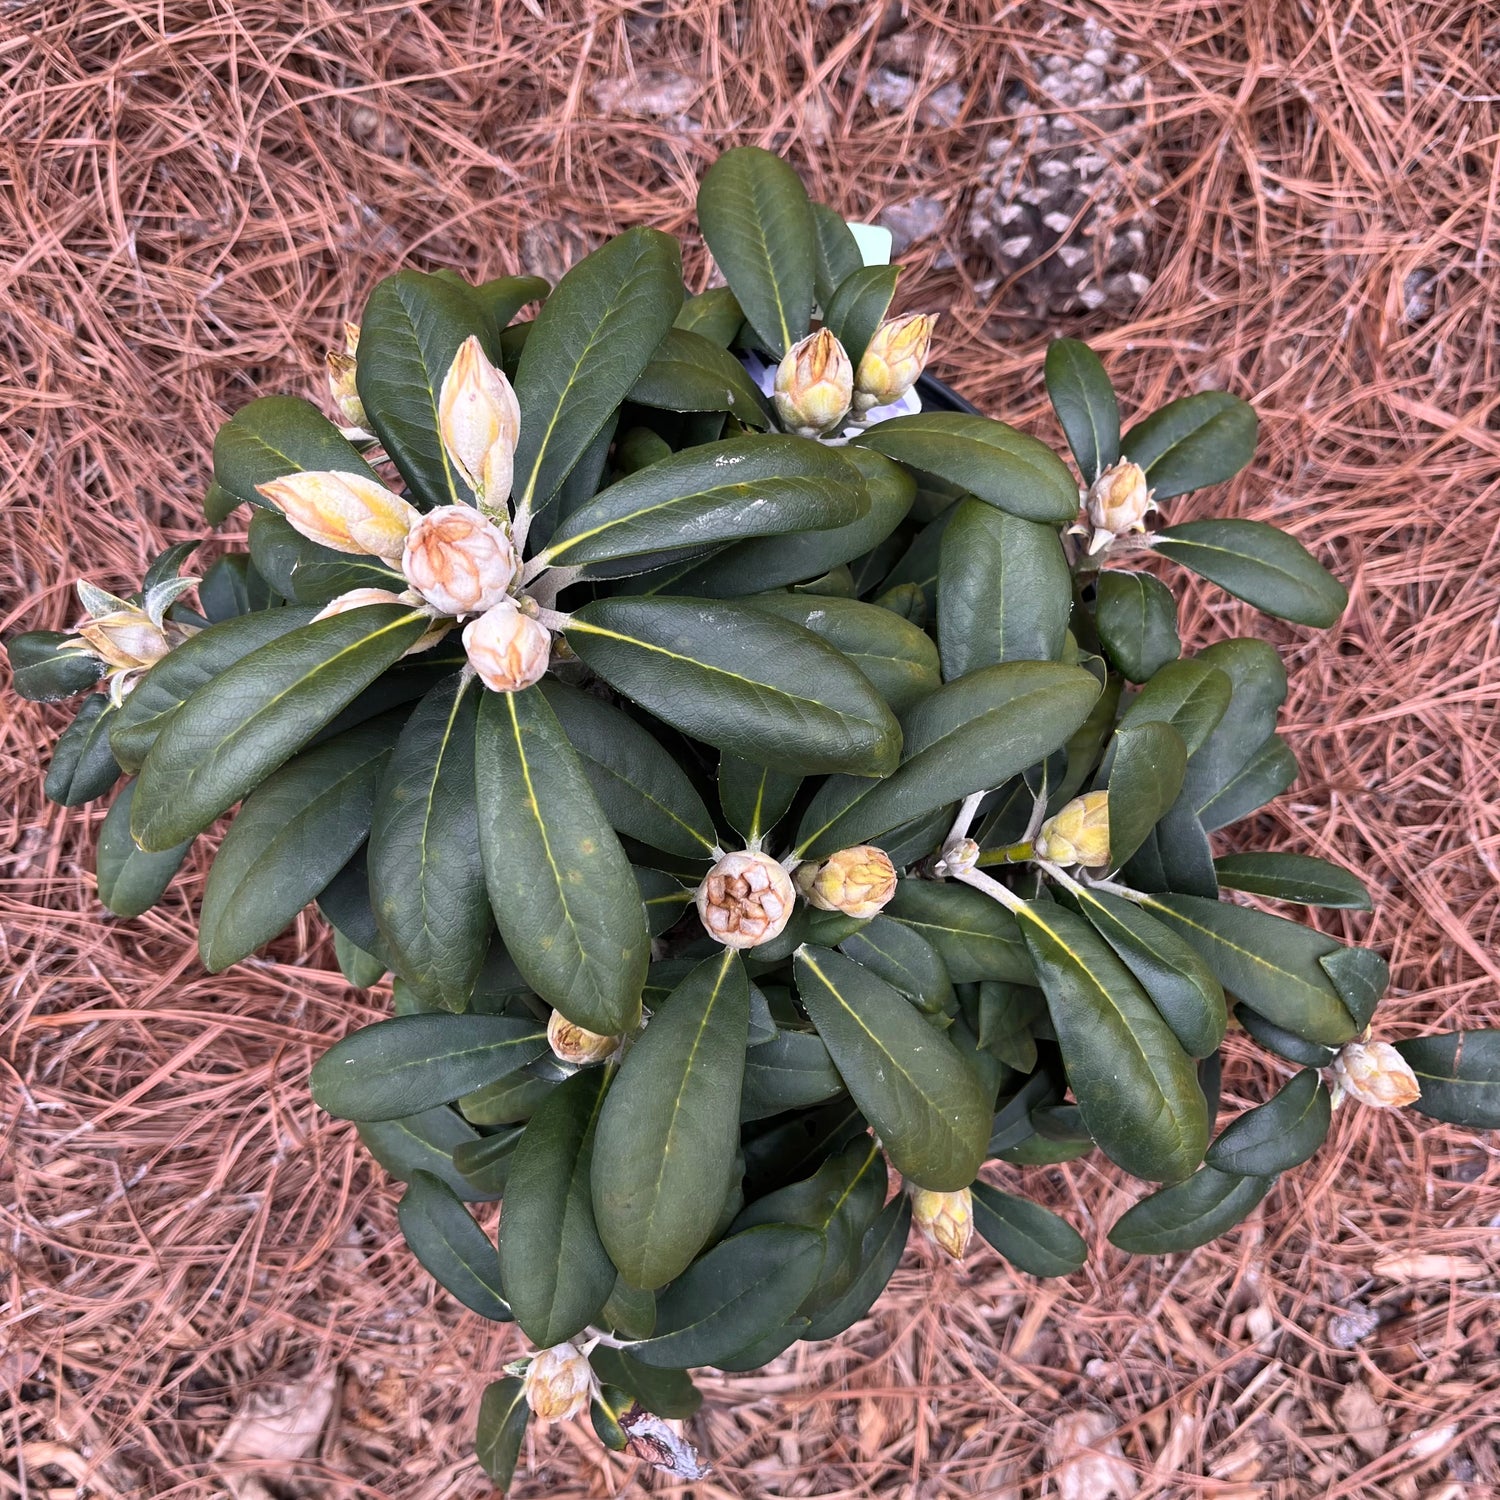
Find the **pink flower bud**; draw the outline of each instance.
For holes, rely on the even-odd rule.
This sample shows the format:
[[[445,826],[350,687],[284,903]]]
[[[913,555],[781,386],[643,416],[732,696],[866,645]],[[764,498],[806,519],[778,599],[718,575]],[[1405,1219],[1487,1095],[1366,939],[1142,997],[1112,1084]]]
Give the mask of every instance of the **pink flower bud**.
[[[333,599],[314,616],[314,622],[336,616],[353,610],[380,605],[392,605],[411,606],[419,602],[414,595],[409,594],[404,597],[389,590],[372,587],[363,587],[351,590]],[[451,627],[451,621],[435,620],[431,626],[403,655],[407,657],[423,652],[443,638]]]
[[[516,575],[517,560],[511,539],[501,527],[468,505],[451,505],[438,508],[420,517],[408,532],[401,564],[406,578],[438,612],[458,617],[483,613],[504,599]]]
[[[824,328],[795,344],[781,360],[775,379],[773,401],[784,426],[801,437],[815,437],[831,431],[849,411],[853,389],[853,367],[846,352],[830,329]]]
[[[499,692],[514,692],[534,684],[544,675],[549,662],[551,637],[546,628],[520,610],[513,600],[505,598],[464,627],[462,638],[469,661],[487,688]]]
[[[359,474],[333,471],[303,471],[257,486],[259,493],[278,508],[297,531],[320,545],[344,553],[372,555],[391,560],[400,558],[407,533],[420,515],[414,507],[382,485]]]
[[[1385,1042],[1354,1041],[1344,1046],[1334,1059],[1332,1070],[1337,1084],[1347,1093],[1365,1105],[1378,1108],[1399,1108],[1414,1103],[1421,1095],[1420,1085],[1412,1068],[1396,1048]]]
[[[911,315],[881,322],[861,359],[854,381],[853,407],[860,412],[897,401],[912,387],[923,372],[928,359],[931,337],[937,316],[926,314]]]
[[[896,873],[888,855],[878,848],[865,845],[838,851],[818,868],[806,888],[807,898],[816,909],[837,912],[862,920],[876,916],[896,892]]]
[[[531,1360],[523,1378],[523,1393],[532,1413],[544,1422],[566,1421],[587,1409],[596,1382],[588,1360],[573,1343],[563,1343],[541,1351]]]
[[[784,930],[795,906],[792,881],[778,861],[766,854],[748,849],[727,854],[715,864],[697,891],[696,903],[700,918],[711,937],[733,949],[749,949],[774,939]]]
[[[438,406],[439,423],[444,444],[466,481],[490,508],[500,508],[509,496],[513,455],[519,432],[520,415],[517,399],[507,377],[488,360],[476,336],[469,336],[461,346],[442,383]]]

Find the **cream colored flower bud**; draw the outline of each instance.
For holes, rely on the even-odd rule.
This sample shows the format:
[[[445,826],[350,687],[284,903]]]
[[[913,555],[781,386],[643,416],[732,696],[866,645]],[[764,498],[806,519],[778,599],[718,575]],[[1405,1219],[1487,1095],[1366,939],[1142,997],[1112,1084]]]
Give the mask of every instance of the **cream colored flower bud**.
[[[1095,530],[1089,549],[1090,554],[1103,550],[1116,536],[1129,532],[1144,532],[1146,514],[1157,508],[1144,471],[1139,465],[1123,460],[1104,470],[1089,488],[1085,500],[1086,517]]]
[[[523,1393],[532,1413],[544,1422],[566,1421],[587,1409],[595,1384],[593,1373],[586,1357],[573,1343],[562,1343],[541,1351],[532,1359],[523,1378]]]
[[[371,587],[364,587],[351,590],[334,598],[314,616],[314,622],[330,618],[353,610],[380,605],[414,606],[422,602],[413,594],[399,595],[389,590]],[[402,656],[409,657],[425,651],[442,639],[453,626],[450,620],[435,620],[429,628]]]
[[[1067,803],[1058,813],[1044,822],[1034,844],[1036,856],[1056,864],[1092,867],[1107,866],[1110,862],[1108,796],[1107,791],[1092,791]]]
[[[1396,1108],[1413,1104],[1422,1094],[1414,1071],[1396,1048],[1385,1042],[1355,1041],[1347,1044],[1339,1051],[1332,1065],[1335,1080],[1342,1090],[1364,1104],[1378,1108]]]
[[[559,1011],[554,1011],[549,1019],[547,1031],[548,1041],[554,1056],[562,1062],[580,1066],[601,1062],[613,1055],[620,1045],[621,1037],[594,1033],[568,1020]]]
[[[854,383],[853,406],[858,413],[897,401],[914,385],[925,369],[936,315],[913,314],[882,322],[875,332],[859,364]]]
[[[510,537],[504,529],[472,507],[460,504],[440,507],[420,517],[407,535],[401,566],[408,581],[438,612],[458,617],[484,613],[505,598],[517,572],[517,557]]]
[[[784,930],[794,908],[794,891],[791,879],[778,861],[766,854],[748,849],[725,854],[713,867],[697,891],[696,902],[699,915],[710,936],[729,948],[748,949],[772,940]]]
[[[360,334],[360,325],[345,319],[343,326],[345,341],[345,353],[352,358],[357,356]]]
[[[298,532],[318,544],[340,552],[376,556],[391,560],[400,558],[407,533],[420,514],[412,505],[382,485],[360,474],[334,471],[303,471],[257,486],[258,492],[279,509]]]
[[[838,851],[819,867],[806,890],[807,898],[815,908],[826,911],[836,911],[861,920],[873,917],[887,904],[896,891],[896,874],[889,856],[879,848],[863,845]]]
[[[487,687],[498,692],[514,692],[534,684],[543,676],[549,663],[551,635],[543,625],[521,611],[513,600],[505,598],[464,627],[462,638],[469,662]]]
[[[89,620],[78,627],[77,633],[86,643],[94,656],[114,669],[133,670],[151,666],[171,651],[174,641],[169,633],[171,627],[159,628],[142,609],[130,606]]]
[[[440,428],[445,446],[467,482],[491,508],[499,508],[509,496],[513,457],[519,433],[520,416],[517,398],[506,376],[488,360],[476,336],[469,336],[461,346],[441,385],[438,408]]]
[[[815,437],[833,430],[849,411],[853,390],[853,367],[845,350],[830,330],[825,328],[796,343],[781,360],[774,382],[774,405],[784,425],[799,436]]]
[[[356,378],[357,362],[352,354],[336,351],[329,351],[326,358],[330,396],[348,425],[362,429],[368,428],[367,416],[357,389]]]
[[[924,1189],[912,1189],[910,1193],[913,1221],[926,1238],[956,1260],[962,1260],[970,1243],[973,1231],[972,1196],[970,1188],[947,1192],[937,1192]]]

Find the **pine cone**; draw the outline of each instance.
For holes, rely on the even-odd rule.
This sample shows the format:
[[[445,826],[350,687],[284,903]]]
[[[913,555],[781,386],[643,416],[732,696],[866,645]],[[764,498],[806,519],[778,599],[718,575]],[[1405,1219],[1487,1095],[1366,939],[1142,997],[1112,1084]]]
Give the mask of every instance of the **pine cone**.
[[[1059,17],[1054,36],[1065,35],[1076,44],[1070,56],[1055,52],[1040,59],[1029,82],[1016,82],[1006,101],[1006,113],[1017,118],[1012,134],[992,141],[986,151],[994,167],[969,212],[968,233],[1000,273],[988,285],[1012,283],[1011,292],[1041,316],[1105,308],[1118,314],[1130,311],[1150,287],[1147,199],[1160,180],[1151,165],[1143,99],[1146,81],[1137,56],[1118,51],[1113,33],[1091,17],[1079,22]]]

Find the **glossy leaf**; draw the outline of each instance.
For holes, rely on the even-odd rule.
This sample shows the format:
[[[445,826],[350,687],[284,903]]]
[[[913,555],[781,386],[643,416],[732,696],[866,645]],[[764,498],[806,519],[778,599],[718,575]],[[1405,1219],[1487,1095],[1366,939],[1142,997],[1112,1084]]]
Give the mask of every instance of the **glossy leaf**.
[[[495,1322],[512,1322],[512,1313],[501,1287],[496,1247],[449,1187],[431,1173],[417,1172],[398,1205],[398,1223],[409,1248],[426,1271],[464,1306]]]
[[[1325,1141],[1331,1120],[1331,1097],[1315,1068],[1306,1068],[1286,1083],[1270,1101],[1235,1118],[1209,1149],[1206,1163],[1223,1172],[1252,1177],[1271,1177],[1306,1162]]]
[[[1134,426],[1122,437],[1121,452],[1144,469],[1150,486],[1159,501],[1230,479],[1253,459],[1259,424],[1253,407],[1225,391],[1207,391],[1173,401]]]
[[[1338,909],[1371,910],[1372,904],[1368,889],[1358,877],[1344,867],[1316,857],[1287,853],[1246,852],[1222,856],[1214,861],[1220,886],[1273,899],[1311,906]]]
[[[220,557],[207,571],[198,587],[198,595],[206,617],[213,623],[271,608],[274,594],[247,554],[234,553]]]
[[[1107,1156],[1132,1174],[1149,1180],[1170,1181],[1185,1177],[1200,1162],[1210,1134],[1204,1102],[1191,1061],[1139,983],[1112,950],[1081,917],[1051,903],[1030,902],[1016,913],[1046,998],[1071,1085],[1088,1130]]]
[[[1143,908],[1185,938],[1201,955],[1223,987],[1274,1024],[1310,1042],[1335,1048],[1354,1038],[1357,1027],[1319,960],[1342,947],[1337,941],[1300,924],[1256,910],[1192,896],[1171,894],[1146,897]]]
[[[1263,1047],[1277,1056],[1304,1067],[1325,1068],[1332,1064],[1336,1049],[1310,1042],[1276,1025],[1241,1003],[1234,1007],[1234,1017],[1247,1033]]]
[[[312,403],[297,397],[277,395],[257,399],[240,408],[218,431],[213,444],[214,482],[234,502],[265,508],[270,504],[258,493],[257,486],[302,471],[334,471],[355,474],[378,483],[379,478],[349,440]]]
[[[528,275],[495,277],[469,289],[471,298],[477,303],[487,318],[492,336],[497,340],[502,332],[509,326],[517,313],[528,304],[545,300],[550,290],[550,285],[543,277]]]
[[[808,774],[835,770],[873,776],[892,769],[899,753],[900,727],[869,681],[838,652],[808,631],[747,607],[678,598],[613,598],[589,603],[574,613],[566,637],[579,657],[612,685],[673,726],[716,747],[749,758],[774,759],[779,770]]]
[[[218,972],[244,958],[278,935],[328,885],[367,838],[376,791],[393,746],[397,725],[381,718],[298,755],[270,776],[246,799],[216,854],[204,891],[198,934],[200,957],[210,972]]]
[[[898,1193],[881,1211],[863,1235],[860,1245],[857,1272],[845,1291],[837,1298],[821,1307],[814,1315],[802,1336],[809,1341],[831,1339],[862,1321],[868,1314],[889,1282],[903,1255],[910,1230],[911,1204],[908,1194]]]
[[[476,758],[480,845],[490,901],[505,945],[532,989],[578,1025],[604,1035],[624,1035],[637,1024],[650,949],[644,914],[628,861],[555,714],[538,688],[515,693],[486,693],[479,711]]]
[[[1079,509],[1078,486],[1062,461],[1043,443],[990,418],[950,412],[927,412],[894,418],[875,425],[852,441],[872,448],[898,462],[961,486],[975,497],[1023,519],[1054,524],[1072,522]]]
[[[1101,361],[1086,344],[1074,339],[1056,339],[1048,345],[1045,363],[1045,378],[1048,395],[1072,451],[1085,485],[1091,484],[1105,468],[1117,462],[1120,456],[1120,419],[1117,399]]]
[[[500,1492],[508,1490],[513,1480],[530,1415],[530,1408],[525,1398],[523,1381],[517,1377],[505,1377],[487,1385],[481,1399],[478,1415],[475,1443],[475,1455],[482,1469]]]
[[[633,1346],[629,1352],[643,1364],[676,1369],[721,1363],[781,1325],[805,1299],[818,1275],[824,1255],[823,1235],[798,1225],[761,1225],[721,1241],[691,1265],[658,1299],[657,1334]]]
[[[960,499],[942,536],[939,573],[938,628],[944,678],[950,681],[982,667],[1018,660],[1056,661],[1061,658],[1072,605],[1073,588],[1070,570],[1055,527],[1019,518],[975,499]]]
[[[685,1420],[696,1414],[702,1403],[701,1394],[687,1375],[679,1370],[653,1367],[635,1359],[629,1351],[599,1345],[589,1355],[590,1362],[600,1380],[629,1392],[648,1411],[668,1419]]]
[[[999,980],[1030,984],[1036,983],[1026,947],[1014,917],[984,893],[959,883],[902,879],[884,913],[920,935],[937,951],[953,984],[990,980]]]
[[[21,697],[37,702],[57,702],[89,690],[105,674],[105,664],[89,654],[63,649],[70,644],[77,644],[79,638],[69,633],[35,630],[13,636],[5,643],[14,687]]]
[[[1131,682],[1143,683],[1180,655],[1181,643],[1177,628],[1177,601],[1166,587],[1149,574],[1110,569],[1100,573],[1096,586],[1095,625],[1104,649],[1112,664]]]
[[[1271,735],[1244,766],[1197,810],[1199,819],[1206,831],[1214,831],[1247,816],[1286,791],[1295,780],[1299,769],[1297,761],[1288,744],[1278,735]]]
[[[1030,1073],[1036,1069],[1038,1054],[1033,1028],[1035,1022],[1046,1013],[1045,1000],[1040,991],[1032,986],[998,981],[983,981],[979,985],[977,1041],[980,1047],[1019,1072]]]
[[[609,1082],[604,1069],[586,1069],[561,1083],[535,1113],[515,1150],[509,1170],[499,1236],[499,1270],[516,1320],[532,1343],[544,1349],[575,1336],[593,1321],[613,1288],[617,1272],[603,1246],[595,1222],[589,1183],[598,1122]]]
[[[455,1148],[478,1140],[477,1134],[451,1107],[439,1106],[411,1116],[387,1121],[358,1123],[357,1132],[362,1143],[385,1171],[397,1181],[410,1182],[420,1172],[428,1172],[442,1180],[463,1202],[483,1201],[497,1196],[474,1187],[455,1168],[452,1158]]]
[[[257,510],[250,520],[248,538],[253,566],[280,598],[299,604],[324,605],[340,595],[357,588],[378,588],[399,594],[407,587],[401,572],[378,558],[353,555],[322,546],[299,533],[277,510]]]
[[[721,343],[684,329],[679,325],[669,330],[629,394],[629,400],[638,405],[678,412],[728,412],[750,427],[763,430],[773,425],[764,398],[742,364]]]
[[[516,507],[538,511],[548,502],[646,368],[682,304],[679,248],[670,236],[640,226],[618,236],[574,266],[561,280],[532,324],[514,381],[522,419],[514,464],[513,496]]]
[[[522,1068],[547,1050],[545,1028],[533,1020],[514,1017],[433,1013],[392,1018],[355,1030],[327,1051],[312,1069],[311,1086],[315,1103],[337,1118],[365,1121],[393,1120],[413,1115],[453,1100]]]
[[[1198,665],[1219,670],[1231,681],[1231,696],[1211,731],[1195,749],[1184,733],[1191,757],[1184,789],[1195,809],[1201,809],[1246,766],[1275,731],[1277,713],[1287,694],[1287,673],[1272,645],[1257,639],[1235,639],[1215,643],[1197,656]],[[1142,697],[1152,690],[1149,684]]]
[[[812,206],[795,170],[768,151],[755,147],[738,147],[722,153],[701,180],[697,200],[697,214],[704,239],[752,327],[777,359],[809,331],[819,250]]]
[[[1222,1235],[1244,1219],[1268,1193],[1275,1178],[1237,1176],[1205,1165],[1190,1177],[1142,1199],[1117,1220],[1109,1233],[1109,1240],[1120,1249],[1136,1255],[1160,1255],[1194,1249]]]
[[[659,1009],[626,1056],[603,1109],[593,1173],[593,1203],[600,1234],[614,1264],[633,1286],[659,1288],[684,1271],[709,1239],[728,1188],[739,1141],[740,1098],[749,1018],[749,990],[742,963],[732,950],[722,950],[694,968]]]
[[[788,811],[802,783],[803,778],[726,753],[721,757],[717,783],[720,806],[728,823],[748,841],[764,837]]]
[[[1468,1030],[1410,1039],[1394,1044],[1416,1074],[1422,1095],[1413,1107],[1432,1118],[1480,1129],[1500,1129],[1500,1030]]]
[[[686,298],[674,321],[675,328],[700,335],[722,349],[727,349],[736,337],[744,321],[744,313],[728,286],[718,286]]]
[[[1387,961],[1372,949],[1349,945],[1319,958],[1319,965],[1332,982],[1357,1028],[1363,1029],[1369,1025],[1378,1004],[1389,984],[1390,970]]]
[[[932,1029],[899,993],[870,972],[840,954],[821,948],[803,948],[797,952],[794,966],[799,996],[860,1110],[875,1129],[897,1169],[918,1185],[945,1192],[969,1185],[982,1161],[990,1124],[990,1110],[973,1072],[946,1039]]]
[[[371,606],[308,624],[241,658],[192,695],[161,729],[141,769],[132,815],[132,836],[143,849],[161,851],[202,830],[288,759],[399,658],[421,635],[429,621],[419,612],[403,606]]]
[[[845,1086],[821,1038],[816,1033],[782,1030],[772,1039],[750,1048],[745,1057],[743,1087],[740,1100],[740,1120],[753,1121],[816,1105],[842,1094]]]
[[[815,288],[817,301],[823,308],[829,304],[837,287],[862,266],[863,262],[859,245],[845,220],[833,209],[822,203],[814,203],[812,207],[816,238],[816,259]]]
[[[884,914],[868,921],[837,945],[843,954],[876,975],[928,1013],[940,1012],[952,999],[953,987],[947,970],[936,948],[916,929]]]
[[[485,1193],[499,1196],[504,1194],[516,1148],[526,1128],[524,1124],[516,1124],[473,1141],[461,1143],[452,1152],[453,1165],[472,1186]]]
[[[1156,533],[1153,544],[1159,554],[1220,585],[1226,592],[1274,616],[1314,627],[1329,627],[1337,621],[1348,602],[1347,591],[1292,537],[1272,525],[1243,519],[1219,519],[1184,523]]]
[[[1159,668],[1127,707],[1119,722],[1123,728],[1149,722],[1164,722],[1172,725],[1180,735],[1190,757],[1197,754],[1213,733],[1229,706],[1234,686],[1229,676],[1210,663],[1196,658],[1170,662]]]
[[[871,339],[889,309],[901,270],[898,265],[860,266],[841,280],[824,308],[824,322],[842,345],[856,371]]]
[[[44,793],[50,801],[66,807],[81,806],[106,794],[119,779],[122,769],[111,747],[110,732],[118,711],[103,693],[95,693],[84,699],[77,709],[74,719],[58,737],[44,783]]]
[[[191,839],[165,851],[149,854],[137,848],[130,836],[129,826],[135,782],[129,780],[121,786],[100,828],[96,851],[96,863],[99,899],[114,915],[130,918],[138,916],[155,905],[178,870],[192,844]]]
[[[1025,1198],[1010,1194],[983,1182],[976,1182],[972,1188],[974,1228],[1003,1258],[1021,1270],[1039,1277],[1065,1276],[1079,1269],[1087,1258],[1087,1245],[1074,1229],[1058,1215]]]
[[[1108,782],[1108,807],[1110,866],[1116,869],[1127,862],[1176,801],[1183,785],[1187,759],[1186,750],[1178,731],[1167,723],[1149,722],[1116,730]]]
[[[1216,900],[1219,893],[1215,877],[1209,839],[1184,792],[1168,807],[1124,869],[1125,882],[1138,890],[1150,892],[1175,892]]]

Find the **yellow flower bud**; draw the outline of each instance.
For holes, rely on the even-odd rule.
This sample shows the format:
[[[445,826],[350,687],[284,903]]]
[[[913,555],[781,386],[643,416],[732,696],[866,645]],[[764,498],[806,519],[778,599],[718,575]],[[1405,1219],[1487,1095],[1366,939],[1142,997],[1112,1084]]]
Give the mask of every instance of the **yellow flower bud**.
[[[440,428],[445,447],[467,482],[491,509],[501,507],[510,494],[514,450],[519,434],[520,415],[517,399],[507,377],[488,360],[476,336],[469,336],[460,347],[441,385],[438,407]]]
[[[414,507],[382,485],[359,474],[333,471],[303,471],[257,486],[258,492],[279,509],[298,532],[318,544],[340,552],[378,556],[393,561],[401,556],[407,532],[420,515]]]
[[[534,684],[544,675],[549,662],[551,637],[547,629],[536,620],[522,612],[511,598],[505,598],[464,627],[462,638],[469,662],[487,687],[497,692],[514,692]]]
[[[1056,864],[1092,867],[1108,866],[1110,858],[1109,837],[1108,797],[1107,791],[1092,791],[1067,803],[1058,813],[1044,822],[1034,844],[1036,856]]]
[[[853,370],[848,355],[832,332],[826,327],[796,343],[779,362],[774,385],[774,405],[784,425],[799,436],[815,437],[833,430],[849,411],[853,389]]]
[[[854,918],[867,919],[877,915],[896,892],[896,874],[889,856],[879,848],[863,845],[838,851],[822,864],[806,889],[807,898],[815,908],[826,911],[837,911]]]
[[[1086,516],[1096,531],[1089,547],[1090,554],[1102,550],[1116,536],[1130,531],[1141,532],[1145,531],[1145,516],[1156,507],[1144,471],[1139,465],[1123,460],[1104,470],[1089,488],[1085,501]]]
[[[910,1192],[913,1221],[926,1238],[956,1260],[963,1260],[973,1232],[972,1197],[970,1189],[966,1188],[957,1191],[937,1192],[924,1189],[914,1189]]]
[[[1354,1041],[1347,1044],[1339,1051],[1332,1065],[1335,1082],[1347,1093],[1362,1103],[1377,1108],[1396,1108],[1413,1104],[1422,1094],[1414,1071],[1396,1048],[1385,1042]]]
[[[460,504],[440,507],[418,518],[407,535],[401,566],[408,581],[440,613],[459,617],[484,613],[505,598],[517,572],[515,549],[507,532],[472,507]]]
[[[170,633],[172,627],[159,628],[142,609],[129,606],[86,621],[77,628],[77,633],[87,644],[92,654],[114,670],[131,671],[149,667],[166,655],[175,643]]]
[[[549,1019],[547,1031],[548,1041],[554,1056],[563,1062],[580,1066],[601,1062],[612,1056],[619,1046],[621,1037],[594,1033],[568,1020],[559,1011],[553,1011]]]
[[[330,396],[347,424],[362,429],[368,428],[367,416],[357,389],[356,378],[357,363],[352,354],[336,351],[329,351],[326,358]]]
[[[776,938],[784,929],[794,909],[794,889],[790,878],[777,860],[766,854],[748,849],[726,854],[715,864],[697,891],[696,902],[699,915],[710,936],[725,946],[736,949],[749,949]]]
[[[855,378],[853,400],[854,410],[862,412],[897,401],[912,387],[923,372],[929,356],[930,342],[937,315],[912,314],[882,322],[875,332],[860,362]]]
[[[562,1343],[541,1351],[531,1360],[523,1378],[523,1393],[532,1413],[544,1422],[568,1420],[587,1409],[595,1384],[595,1379],[587,1359],[573,1343]]]

